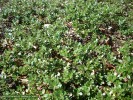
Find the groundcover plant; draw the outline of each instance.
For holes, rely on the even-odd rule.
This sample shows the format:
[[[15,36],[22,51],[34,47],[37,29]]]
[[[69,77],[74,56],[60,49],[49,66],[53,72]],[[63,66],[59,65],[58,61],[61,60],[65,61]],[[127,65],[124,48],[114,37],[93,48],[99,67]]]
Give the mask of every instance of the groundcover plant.
[[[8,96],[9,99],[18,100],[17,96],[27,96],[26,98],[18,98],[24,100],[38,99],[47,100],[131,100],[133,97],[133,31],[133,4],[132,0],[1,0],[0,3],[0,92],[1,98],[6,100]],[[28,98],[28,96],[36,96],[38,98],[32,98]],[[12,95],[15,98],[11,98]]]

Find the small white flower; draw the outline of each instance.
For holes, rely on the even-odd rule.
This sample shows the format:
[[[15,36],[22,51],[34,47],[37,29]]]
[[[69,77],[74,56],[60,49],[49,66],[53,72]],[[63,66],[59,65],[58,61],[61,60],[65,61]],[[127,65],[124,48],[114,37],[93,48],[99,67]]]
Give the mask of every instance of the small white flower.
[[[25,95],[25,92],[22,92],[22,95]]]
[[[120,73],[117,77],[119,78],[120,77]]]
[[[105,84],[105,82],[101,82],[101,84]]]
[[[83,93],[81,92],[77,93],[80,95],[83,95]]]
[[[18,55],[21,55],[21,52],[19,52]]]
[[[110,91],[109,94],[112,95],[113,91]]]
[[[108,85],[111,86],[111,82],[109,82]]]
[[[115,94],[112,95],[115,97]]]
[[[60,74],[58,71],[57,77],[61,75]]]
[[[101,95],[105,96],[107,94],[104,93]]]
[[[128,79],[132,79],[131,78],[128,74],[127,77]]]
[[[13,34],[11,33],[7,33],[11,36]]]
[[[117,76],[117,72],[114,72],[114,75]]]
[[[69,96],[72,97],[72,93],[70,93]]]
[[[58,84],[59,89],[62,85],[60,84]]]
[[[41,59],[38,59],[38,61],[41,61]]]
[[[48,27],[52,24],[44,24],[44,28],[50,28]]]
[[[45,89],[43,89],[42,92],[42,94],[45,94]]]
[[[110,26],[109,25],[108,30],[111,30],[113,28]]]
[[[95,73],[94,69],[91,74],[92,75],[96,74]]]
[[[20,44],[15,44],[16,46],[20,46]]]

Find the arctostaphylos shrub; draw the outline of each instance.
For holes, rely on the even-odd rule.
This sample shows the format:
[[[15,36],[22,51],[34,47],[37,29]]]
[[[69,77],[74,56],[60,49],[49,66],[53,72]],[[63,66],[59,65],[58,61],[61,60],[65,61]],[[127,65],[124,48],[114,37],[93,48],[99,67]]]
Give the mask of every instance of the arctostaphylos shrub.
[[[0,94],[2,99],[25,100],[33,100],[38,98],[44,100],[131,100],[133,97],[133,37],[133,22],[132,18],[133,12],[133,2],[125,0],[105,0],[101,1],[97,0],[10,0],[5,2],[1,0],[0,23]]]

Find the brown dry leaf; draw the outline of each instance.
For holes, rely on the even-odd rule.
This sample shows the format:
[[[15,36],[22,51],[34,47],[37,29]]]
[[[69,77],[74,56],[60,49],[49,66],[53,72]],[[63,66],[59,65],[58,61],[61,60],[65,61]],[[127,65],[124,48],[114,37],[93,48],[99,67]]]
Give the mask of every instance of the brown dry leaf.
[[[113,42],[112,38],[110,37],[109,36],[105,42],[107,46],[108,45],[112,47],[114,45]]]
[[[49,85],[45,83],[42,84],[37,87],[37,91],[38,89],[39,91],[43,89],[43,87],[49,88],[48,87]]]
[[[101,32],[105,34],[109,33],[108,32],[108,30],[104,28],[101,27],[99,28],[100,32]]]
[[[99,28],[100,31],[105,31],[107,29],[100,27],[102,28]]]
[[[35,44],[37,45],[33,45],[32,50],[33,51],[39,51],[39,45]]]
[[[42,86],[38,86],[37,89],[38,91],[42,90]]]
[[[23,60],[19,58],[17,60],[17,57],[14,61],[17,66],[19,67],[20,66],[24,66]]]
[[[109,63],[110,62],[106,62],[106,65],[105,65],[107,69],[112,70],[110,69],[115,69],[115,66],[114,65]]]
[[[67,22],[66,25],[70,30],[72,27],[72,22]]]
[[[13,41],[12,41],[8,39],[4,39],[2,46],[6,49],[12,50],[13,46]]]
[[[24,78],[20,79],[20,80],[22,84],[27,85],[28,83],[28,79],[27,78]]]
[[[66,62],[72,63],[72,60],[68,59],[68,58],[61,55],[56,51],[54,50],[53,49],[51,53],[53,58],[57,58],[62,60]]]
[[[129,81],[129,79],[127,78],[125,78],[121,81],[125,83]]]

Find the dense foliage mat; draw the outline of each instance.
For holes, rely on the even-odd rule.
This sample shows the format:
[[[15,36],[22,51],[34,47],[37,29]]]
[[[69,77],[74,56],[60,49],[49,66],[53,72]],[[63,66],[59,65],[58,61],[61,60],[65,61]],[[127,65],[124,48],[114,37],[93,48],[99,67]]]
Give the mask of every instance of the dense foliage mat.
[[[1,0],[0,9],[0,79],[0,96],[23,95],[36,96],[41,99],[46,100],[102,100],[131,100],[133,93],[133,23],[133,3],[129,0],[102,0],[104,1],[94,0],[8,0]]]

